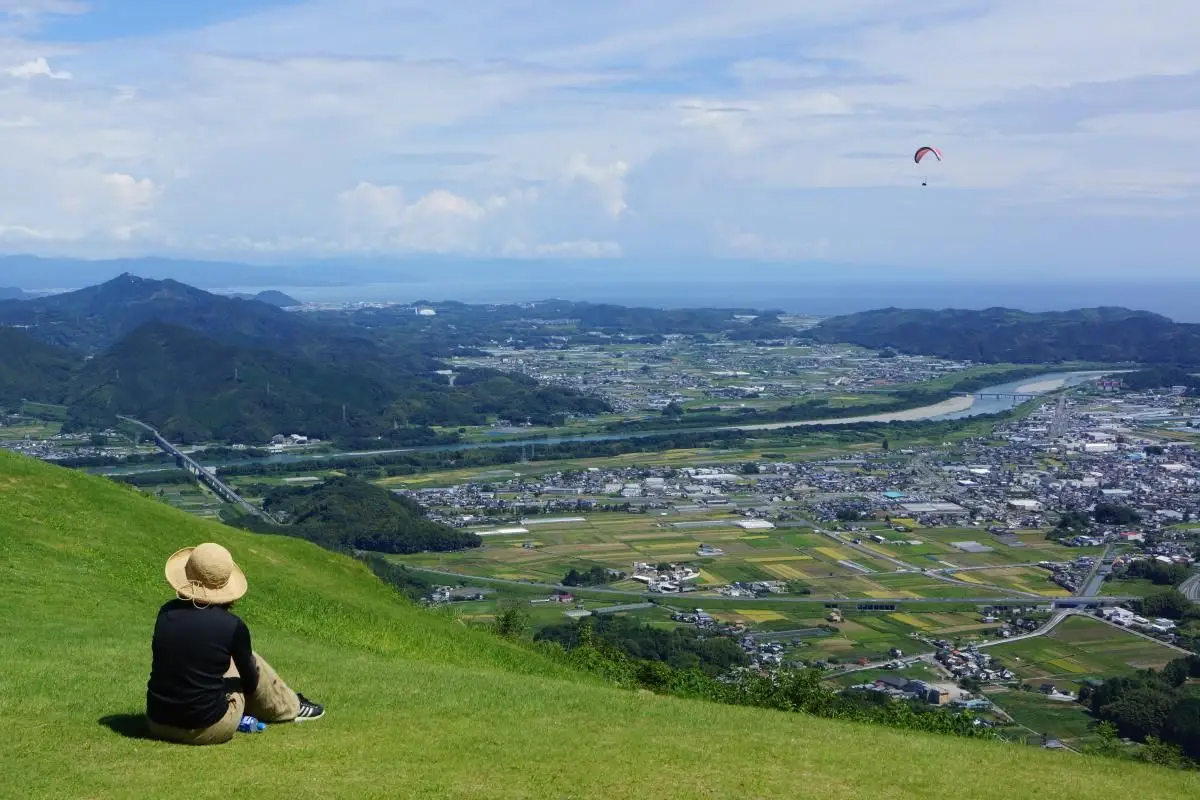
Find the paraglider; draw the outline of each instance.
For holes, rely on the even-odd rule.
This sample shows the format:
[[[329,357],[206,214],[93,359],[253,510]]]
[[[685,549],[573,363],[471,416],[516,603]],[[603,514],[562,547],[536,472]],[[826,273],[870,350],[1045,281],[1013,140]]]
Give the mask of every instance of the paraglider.
[[[922,146],[917,149],[913,157],[915,163],[920,164],[923,159],[931,155],[938,161],[942,161],[942,155],[939,149],[929,146]],[[927,181],[923,176],[922,181],[922,186],[927,186]]]

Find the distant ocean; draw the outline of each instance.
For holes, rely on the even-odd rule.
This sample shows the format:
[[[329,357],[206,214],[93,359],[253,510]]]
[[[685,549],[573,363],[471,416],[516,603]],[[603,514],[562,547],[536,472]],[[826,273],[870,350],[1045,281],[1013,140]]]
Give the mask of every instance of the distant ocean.
[[[744,307],[823,316],[894,306],[912,308],[983,308],[1001,306],[1033,311],[1063,310],[1099,306],[1118,306],[1156,312],[1182,322],[1200,322],[1200,282],[1151,281],[1141,282],[1080,280],[1069,283],[997,282],[968,282],[957,280],[820,280],[770,281],[679,277],[666,280],[631,280],[625,275],[614,281],[566,274],[560,278],[541,276],[535,279],[468,279],[463,277],[416,279],[401,283],[361,283],[332,286],[271,286],[305,302],[404,302],[453,300],[470,303],[509,303],[553,299],[674,308],[699,307]],[[222,287],[221,292],[257,292],[264,287]]]

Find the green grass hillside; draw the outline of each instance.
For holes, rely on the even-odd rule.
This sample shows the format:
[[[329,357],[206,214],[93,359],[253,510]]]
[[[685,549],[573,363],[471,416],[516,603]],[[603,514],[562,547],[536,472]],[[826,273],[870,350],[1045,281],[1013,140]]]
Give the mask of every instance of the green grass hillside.
[[[0,716],[7,730],[0,751],[0,797],[146,797],[227,800],[231,797],[624,798],[926,798],[968,796],[980,800],[1103,798],[1196,796],[1198,776],[1134,764],[978,741],[931,736],[616,690],[574,675],[555,662],[406,604],[357,564],[301,541],[248,534],[188,516],[115,484],[0,453]],[[329,705],[327,718],[306,726],[271,726],[263,735],[240,735],[223,747],[193,749],[129,736],[142,706],[154,612],[170,594],[161,577],[162,562],[174,549],[206,540],[226,543],[248,574],[251,589],[240,608],[261,651],[296,688]]]

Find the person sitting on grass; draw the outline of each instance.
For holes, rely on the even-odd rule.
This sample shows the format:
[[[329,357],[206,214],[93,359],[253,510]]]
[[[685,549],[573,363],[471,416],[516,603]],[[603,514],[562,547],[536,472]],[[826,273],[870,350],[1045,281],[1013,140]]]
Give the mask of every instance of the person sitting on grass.
[[[232,739],[245,712],[267,723],[314,720],[324,715],[324,708],[290,689],[265,660],[253,651],[248,627],[229,609],[247,592],[247,579],[226,548],[213,542],[177,551],[166,561],[165,574],[177,597],[160,608],[153,633],[151,673],[147,687],[147,717],[151,735],[164,740],[197,745],[224,743]]]

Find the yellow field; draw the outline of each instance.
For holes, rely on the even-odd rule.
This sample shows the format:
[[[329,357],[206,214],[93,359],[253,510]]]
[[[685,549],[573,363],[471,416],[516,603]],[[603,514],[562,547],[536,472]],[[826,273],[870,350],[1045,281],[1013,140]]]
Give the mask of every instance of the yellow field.
[[[1070,658],[1063,658],[1049,661],[1048,664],[1058,668],[1065,672],[1077,674],[1088,672],[1087,668],[1080,665]]]
[[[752,610],[740,609],[736,609],[736,613],[754,622],[760,623],[786,619],[785,616],[774,611],[768,610],[760,610],[756,609]]]
[[[931,626],[922,620],[908,614],[901,612],[887,614],[891,618],[897,621],[921,630],[928,630]]]
[[[971,573],[967,572],[959,572],[957,573],[953,573],[953,577],[957,580],[978,584],[985,583],[985,582]]]
[[[898,590],[870,590],[863,592],[869,597],[873,599],[904,598],[916,598],[920,596],[910,591],[897,589]]]
[[[853,554],[852,554],[840,548],[834,547],[816,547],[816,551],[827,557],[836,560],[853,559]]]
[[[777,555],[775,556],[764,556],[748,557],[743,560],[749,563],[784,562],[791,561],[808,561],[813,560],[813,557],[808,555]]]
[[[720,585],[730,583],[725,578],[717,573],[712,572],[706,569],[700,569],[700,578],[703,583],[714,584]]]
[[[747,535],[739,537],[742,540],[756,540],[767,539],[771,537],[767,535]]]
[[[764,570],[778,578],[785,580],[796,580],[805,578],[806,574],[785,563],[766,563],[758,565]]]
[[[634,541],[658,539],[674,539],[678,540],[679,534],[675,532],[653,532],[649,533],[625,534],[623,535],[619,534],[613,537],[620,541]]]

